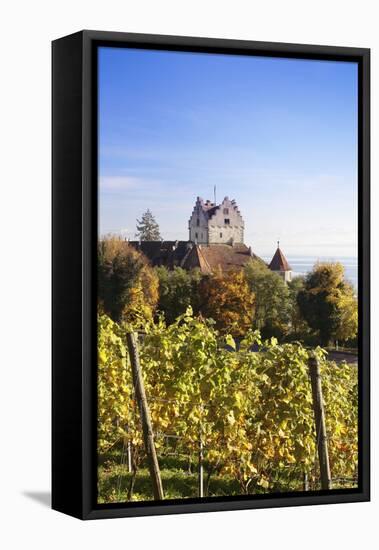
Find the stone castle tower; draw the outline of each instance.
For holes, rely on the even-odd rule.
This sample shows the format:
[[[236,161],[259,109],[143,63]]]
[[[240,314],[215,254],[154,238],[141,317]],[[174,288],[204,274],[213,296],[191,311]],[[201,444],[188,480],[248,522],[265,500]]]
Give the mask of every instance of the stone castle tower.
[[[267,264],[253,252],[251,246],[247,246],[244,242],[244,222],[235,200],[231,200],[226,196],[219,206],[214,202],[197,197],[189,222],[189,241],[166,241],[162,240],[154,241],[129,241],[129,245],[143,253],[153,266],[164,266],[170,269],[180,267],[187,270],[198,269],[205,274],[209,274],[218,269],[225,271],[241,269],[252,260],[257,260],[282,277],[286,284],[292,280],[292,270],[277,241],[277,249],[270,263]]]
[[[197,244],[209,245],[214,244],[243,244],[244,240],[244,222],[235,201],[225,197],[221,204],[217,205],[209,200],[205,201],[198,196],[189,222],[189,240]]]

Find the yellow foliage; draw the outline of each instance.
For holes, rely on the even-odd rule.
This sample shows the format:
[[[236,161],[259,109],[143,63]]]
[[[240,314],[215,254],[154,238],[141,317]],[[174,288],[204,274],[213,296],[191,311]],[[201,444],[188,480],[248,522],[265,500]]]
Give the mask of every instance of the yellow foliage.
[[[159,283],[157,275],[148,262],[147,258],[125,241],[111,236],[100,241],[98,247],[99,281],[99,297],[100,313],[104,312],[117,322],[124,321],[130,322],[139,319],[151,319],[159,298]]]
[[[200,284],[201,306],[201,311],[206,317],[211,318],[215,321],[217,329],[223,334],[230,333],[236,336],[242,336],[251,328],[254,315],[254,295],[250,289],[243,271],[231,271],[224,273],[221,270],[203,279]]]
[[[194,317],[189,309],[173,324],[167,326],[162,319],[145,322],[145,336],[139,343],[140,359],[157,447],[164,449],[166,444],[164,434],[177,436],[177,452],[197,456],[200,436],[204,447],[204,460],[221,475],[230,475],[239,482],[242,492],[254,492],[288,490],[296,479],[301,490],[303,473],[307,472],[310,482],[317,486],[317,460],[314,416],[308,366],[309,350],[298,344],[280,344],[274,339],[261,343],[258,333],[250,333],[245,344],[240,342],[239,351],[234,351],[230,337],[221,338],[210,322]],[[133,398],[132,375],[125,343],[125,331],[131,328],[113,322],[105,315],[100,315],[98,325],[98,449],[101,454],[123,437],[143,456],[143,445],[138,408]],[[319,359],[325,406],[328,443],[332,478],[356,476],[358,460],[358,381],[356,366],[328,362],[322,349],[318,348],[314,351]],[[249,351],[254,343],[260,347],[259,354]]]

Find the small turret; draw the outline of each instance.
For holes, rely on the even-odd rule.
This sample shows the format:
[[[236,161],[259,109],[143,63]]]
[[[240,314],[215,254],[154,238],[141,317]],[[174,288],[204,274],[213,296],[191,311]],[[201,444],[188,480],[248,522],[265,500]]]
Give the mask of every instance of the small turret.
[[[277,249],[269,265],[269,269],[274,272],[278,273],[283,278],[286,283],[290,282],[292,279],[292,269],[280,248],[280,244],[277,240]]]

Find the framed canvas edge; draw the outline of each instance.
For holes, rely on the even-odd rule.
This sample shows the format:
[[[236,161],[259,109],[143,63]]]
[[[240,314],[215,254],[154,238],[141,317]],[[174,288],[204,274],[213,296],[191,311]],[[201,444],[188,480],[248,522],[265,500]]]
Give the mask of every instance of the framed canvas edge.
[[[82,357],[81,370],[82,396],[80,421],[82,442],[80,457],[82,479],[80,511],[59,510],[83,519],[92,519],[169,514],[235,510],[370,501],[370,307],[370,208],[369,204],[370,188],[370,49],[362,48],[272,43],[224,39],[185,37],[94,31],[82,31],[72,36],[80,36],[82,41],[82,153],[81,165],[82,211],[82,231],[80,236],[82,244],[82,263],[81,270],[82,292]],[[240,54],[244,49],[246,54],[277,55],[281,57],[325,58],[358,61],[361,70],[360,109],[360,137],[359,211],[360,281],[360,361],[362,368],[360,383],[360,451],[361,489],[334,493],[288,496],[275,495],[253,500],[240,499],[208,502],[153,503],[147,502],[142,505],[120,504],[114,507],[103,508],[96,504],[96,466],[93,453],[96,428],[93,415],[95,411],[94,392],[96,385],[96,377],[93,371],[93,361],[94,343],[92,338],[96,316],[93,308],[94,300],[95,246],[94,231],[97,227],[96,198],[93,193],[95,177],[93,152],[96,140],[94,129],[97,104],[94,82],[94,49],[99,43],[133,45],[143,48],[155,47],[160,49],[172,48],[181,50],[185,48],[191,51],[226,51]]]
[[[83,61],[82,57],[83,39],[82,33],[77,33],[63,40],[52,42],[52,388],[52,433],[51,466],[52,508],[76,517],[83,517],[82,440],[82,370],[86,368],[82,360],[82,247],[82,149],[81,142],[83,129],[82,112],[83,91],[82,86]],[[71,453],[65,453],[68,447]]]

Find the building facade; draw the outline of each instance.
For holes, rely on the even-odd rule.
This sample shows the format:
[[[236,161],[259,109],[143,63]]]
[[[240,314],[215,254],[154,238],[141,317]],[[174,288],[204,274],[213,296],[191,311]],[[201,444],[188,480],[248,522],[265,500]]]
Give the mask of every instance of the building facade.
[[[277,244],[277,249],[268,267],[271,271],[275,272],[283,278],[286,283],[291,282],[292,278],[292,269],[284,255],[279,246],[279,240]]]
[[[225,197],[221,204],[217,205],[209,200],[205,201],[198,196],[189,221],[189,240],[197,244],[211,245],[214,244],[227,244],[231,245],[244,243],[244,222],[235,201]]]
[[[209,274],[219,269],[226,271],[241,269],[251,260],[257,260],[282,277],[287,284],[292,278],[292,270],[277,242],[277,249],[270,263],[267,264],[254,253],[251,248],[244,244],[244,222],[235,201],[225,197],[220,205],[216,205],[210,201],[197,197],[189,222],[189,241],[130,241],[129,244],[145,255],[153,266],[164,266],[170,269],[181,267],[187,270],[198,269],[205,274]]]

